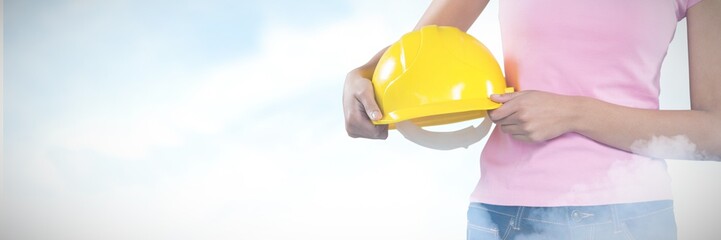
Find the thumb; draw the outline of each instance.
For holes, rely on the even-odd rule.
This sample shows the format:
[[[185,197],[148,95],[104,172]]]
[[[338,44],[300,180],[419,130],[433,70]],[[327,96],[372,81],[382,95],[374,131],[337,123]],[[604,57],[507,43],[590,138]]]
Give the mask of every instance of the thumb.
[[[505,103],[517,97],[523,93],[521,92],[511,92],[513,93],[497,94],[492,94],[490,97],[491,100],[498,103]]]
[[[358,96],[357,97],[358,100],[362,105],[365,110],[367,115],[370,119],[374,121],[379,120],[382,118],[382,114],[376,102],[374,94],[372,90],[368,91],[363,91],[363,93]]]

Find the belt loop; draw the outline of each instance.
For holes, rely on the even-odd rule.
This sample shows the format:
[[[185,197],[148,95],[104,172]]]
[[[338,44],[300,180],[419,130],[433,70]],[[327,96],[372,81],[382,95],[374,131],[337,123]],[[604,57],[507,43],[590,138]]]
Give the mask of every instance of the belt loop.
[[[617,207],[616,205],[611,205],[611,209],[614,226],[614,233],[618,234],[618,233],[622,232],[623,225],[619,218]]]
[[[521,219],[523,215],[523,213],[526,207],[522,206],[521,205],[518,209],[515,219],[511,221],[511,227],[515,230],[520,231]]]

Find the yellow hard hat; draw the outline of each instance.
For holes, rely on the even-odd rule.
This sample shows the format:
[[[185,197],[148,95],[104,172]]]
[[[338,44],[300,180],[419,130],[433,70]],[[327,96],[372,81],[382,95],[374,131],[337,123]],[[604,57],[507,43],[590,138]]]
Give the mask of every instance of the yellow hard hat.
[[[390,46],[379,60],[372,79],[377,101],[384,117],[373,124],[389,124],[391,129],[395,128],[395,123],[408,120],[419,126],[431,126],[458,122],[486,116],[486,110],[498,108],[500,104],[490,100],[490,95],[512,92],[512,88],[508,88],[499,65],[488,49],[474,37],[453,27],[431,25],[406,34],[401,39]]]

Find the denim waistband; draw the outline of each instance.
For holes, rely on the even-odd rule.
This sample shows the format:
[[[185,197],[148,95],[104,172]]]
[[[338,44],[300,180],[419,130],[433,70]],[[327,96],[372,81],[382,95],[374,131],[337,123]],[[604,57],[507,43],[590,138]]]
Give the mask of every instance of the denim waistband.
[[[641,217],[663,211],[668,210],[673,208],[673,200],[661,200],[656,201],[633,203],[587,206],[538,207],[510,206],[495,205],[482,203],[471,203],[469,207],[483,209],[491,212],[508,216],[516,219],[520,219],[563,225],[584,225],[617,222]]]

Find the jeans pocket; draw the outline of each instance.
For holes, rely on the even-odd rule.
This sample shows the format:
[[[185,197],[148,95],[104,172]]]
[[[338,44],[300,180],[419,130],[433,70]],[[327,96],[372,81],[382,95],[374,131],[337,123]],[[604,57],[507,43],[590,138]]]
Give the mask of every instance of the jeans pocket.
[[[675,217],[672,206],[670,208],[659,210],[658,211],[641,216],[624,220],[622,222],[627,238],[633,240],[677,240],[677,229],[675,221]]]
[[[468,210],[467,240],[501,240],[505,232],[508,228],[508,225],[498,224],[499,223],[509,223],[512,218],[511,216],[490,211],[481,207],[471,206]]]
[[[475,225],[470,223],[468,223],[467,228],[467,240],[500,240],[499,231],[497,228],[490,228],[482,226]]]

